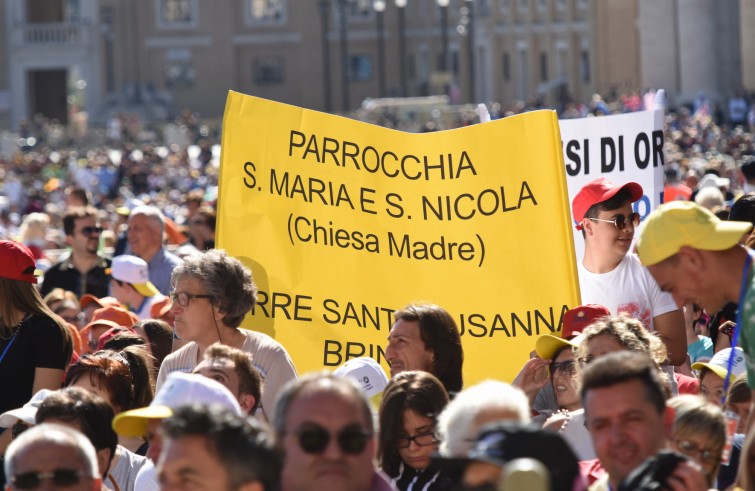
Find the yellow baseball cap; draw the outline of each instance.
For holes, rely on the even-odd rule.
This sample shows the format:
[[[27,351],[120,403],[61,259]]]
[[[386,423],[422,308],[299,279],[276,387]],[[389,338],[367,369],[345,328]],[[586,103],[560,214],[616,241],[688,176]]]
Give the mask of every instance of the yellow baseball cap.
[[[751,230],[752,224],[748,222],[722,221],[709,210],[689,201],[674,201],[658,207],[646,218],[640,232],[636,247],[636,251],[644,266],[654,265],[676,254],[682,246],[688,246],[699,250],[716,251],[726,250],[736,245],[745,233]]]

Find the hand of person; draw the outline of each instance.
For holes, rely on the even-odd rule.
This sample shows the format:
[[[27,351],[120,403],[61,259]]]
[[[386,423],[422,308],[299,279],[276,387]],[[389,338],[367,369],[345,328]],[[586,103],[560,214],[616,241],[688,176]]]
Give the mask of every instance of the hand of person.
[[[551,361],[538,358],[530,358],[524,365],[512,383],[512,385],[521,389],[524,391],[532,405],[539,390],[549,382],[549,378],[548,367]]]
[[[665,483],[671,491],[708,491],[709,488],[706,477],[699,464],[690,460],[678,464],[672,473],[670,474]]]

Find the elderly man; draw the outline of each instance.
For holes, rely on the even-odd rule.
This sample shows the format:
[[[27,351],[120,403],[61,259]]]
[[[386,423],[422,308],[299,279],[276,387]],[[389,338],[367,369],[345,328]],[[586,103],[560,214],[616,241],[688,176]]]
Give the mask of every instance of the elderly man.
[[[392,377],[404,371],[421,370],[431,373],[437,377],[451,396],[462,390],[463,382],[462,376],[463,354],[459,330],[451,315],[439,306],[430,304],[408,305],[394,313],[395,322],[390,331],[385,356],[390,365],[390,371]]]
[[[607,473],[592,486],[590,490],[618,490],[621,482],[636,468],[646,460],[665,448],[673,426],[674,414],[666,405],[664,386],[660,372],[653,361],[644,353],[622,351],[603,356],[590,363],[583,372],[581,395],[585,412],[585,425],[589,431],[600,463]],[[666,489],[707,491],[706,478],[699,466],[691,461],[685,461],[676,465],[665,480]]]
[[[149,267],[149,279],[164,296],[171,292],[171,274],[173,270],[182,261],[179,257],[167,251],[163,245],[163,238],[165,226],[165,218],[158,208],[150,206],[140,206],[132,210],[129,216],[127,236],[129,245],[133,253],[146,261]]]
[[[165,358],[160,368],[157,381],[158,390],[169,373],[173,371],[191,371],[197,366],[202,354],[212,344],[218,342],[252,354],[255,367],[262,377],[264,388],[261,398],[261,408],[258,415],[267,421],[278,393],[285,383],[298,377],[294,364],[283,346],[266,334],[240,328],[245,315],[255,306],[257,289],[253,281],[251,271],[235,258],[228,256],[223,250],[211,250],[200,254],[186,257],[183,263],[174,270],[172,281],[174,288],[171,311],[175,317],[174,323],[176,336],[189,343]]]
[[[41,424],[24,432],[10,444],[5,454],[4,469],[9,483],[6,489],[10,491],[37,489],[43,483],[48,483],[46,489],[64,489],[70,491],[99,491],[101,487],[96,451],[87,438],[76,430],[56,424]]]
[[[276,405],[273,424],[280,446],[284,452],[284,464],[282,474],[282,491],[386,491],[392,489],[384,476],[376,470],[374,463],[376,442],[372,413],[369,403],[359,387],[349,379],[327,374],[312,374],[287,385],[281,393]]]
[[[186,481],[190,479],[192,491],[277,491],[279,487],[281,458],[274,448],[272,435],[256,420],[243,418],[225,408],[214,406],[183,406],[174,411],[173,415],[164,421],[162,427],[164,442],[158,465],[158,473],[162,491],[187,490]]]
[[[527,398],[523,391],[506,383],[489,380],[463,390],[446,407],[440,415],[438,421],[438,431],[441,440],[440,453],[446,456],[462,457],[467,455],[473,444],[481,427],[494,421],[507,420],[525,423],[530,423],[530,411]]]

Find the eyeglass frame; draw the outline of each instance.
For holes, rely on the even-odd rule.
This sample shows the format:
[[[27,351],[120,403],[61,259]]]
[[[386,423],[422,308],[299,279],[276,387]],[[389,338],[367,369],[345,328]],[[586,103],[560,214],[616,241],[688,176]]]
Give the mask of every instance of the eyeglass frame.
[[[9,480],[17,489],[36,489],[41,485],[43,480],[47,479],[51,479],[56,486],[66,487],[76,485],[83,478],[95,478],[89,473],[82,470],[69,469],[65,468],[57,468],[53,470],[45,472],[39,471],[30,471],[17,474],[11,477]],[[18,479],[32,475],[36,480],[36,484],[32,486],[19,486]],[[64,483],[56,481],[56,476],[60,476],[60,472],[69,473],[71,477],[76,479],[69,483]]]
[[[187,292],[181,291],[174,291],[169,294],[170,301],[182,307],[186,307],[190,304],[193,299],[197,298],[201,298],[214,299],[215,297],[214,295],[202,294],[191,294]],[[184,302],[181,300],[182,296],[187,300]]]
[[[720,453],[710,449],[703,449],[696,444],[688,440],[682,439],[673,439],[681,451],[686,454],[698,455],[702,461],[712,465],[716,464],[719,459]],[[682,450],[683,445],[691,446],[688,450]]]
[[[636,228],[640,223],[642,218],[640,214],[635,212],[633,212],[628,215],[619,215],[610,220],[590,217],[587,218],[594,221],[613,223],[616,229],[621,231],[626,228],[627,223],[632,223],[633,228]],[[623,225],[619,227],[619,218],[621,218]]]
[[[413,436],[401,436],[397,439],[396,446],[398,449],[407,448],[412,444],[410,443],[413,442],[418,446],[424,447],[433,445],[438,443],[439,439],[434,431],[417,434]],[[417,439],[428,436],[432,436],[432,441],[428,443],[420,443]],[[404,442],[406,443],[404,446]]]

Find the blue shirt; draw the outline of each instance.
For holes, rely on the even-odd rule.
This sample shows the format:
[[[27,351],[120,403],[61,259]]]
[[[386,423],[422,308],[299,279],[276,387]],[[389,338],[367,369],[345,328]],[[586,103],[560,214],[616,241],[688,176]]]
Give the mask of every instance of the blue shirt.
[[[172,289],[170,280],[173,269],[183,261],[179,257],[169,252],[163,246],[148,263],[150,282],[164,295],[169,295]]]

